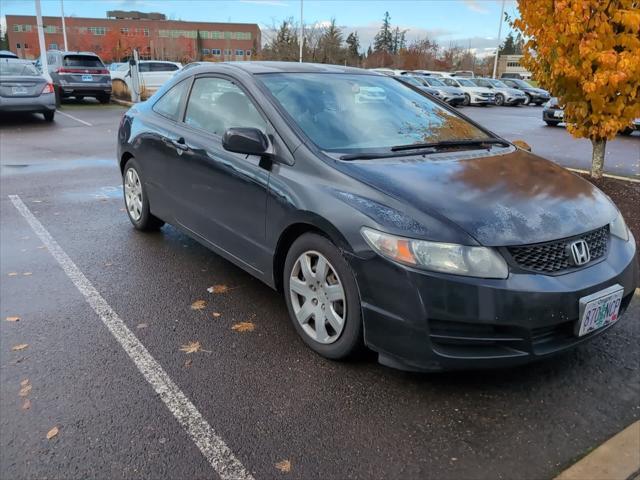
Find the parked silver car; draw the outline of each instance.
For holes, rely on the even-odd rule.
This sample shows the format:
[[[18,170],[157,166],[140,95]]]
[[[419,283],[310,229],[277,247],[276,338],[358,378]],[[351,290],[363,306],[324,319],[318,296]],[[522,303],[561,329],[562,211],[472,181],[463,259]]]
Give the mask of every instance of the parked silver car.
[[[85,97],[94,97],[102,103],[109,103],[112,90],[111,77],[108,70],[98,55],[91,52],[75,52],[51,50],[47,52],[47,58],[49,73],[53,81],[54,86],[61,98],[74,97],[79,100]]]
[[[488,88],[494,91],[495,97],[495,104],[499,106],[503,105],[516,106],[523,104],[527,102],[527,97],[525,93],[517,89],[508,86],[500,80],[488,78],[473,78],[470,80],[479,86]]]
[[[56,105],[53,85],[47,81],[30,61],[10,58],[0,58],[0,112],[27,112],[42,113],[46,121],[50,122],[54,120]]]
[[[465,101],[464,91],[460,88],[446,85],[440,78],[422,75],[420,79],[429,86],[438,90],[441,95],[441,99],[450,104],[455,106],[462,105]]]

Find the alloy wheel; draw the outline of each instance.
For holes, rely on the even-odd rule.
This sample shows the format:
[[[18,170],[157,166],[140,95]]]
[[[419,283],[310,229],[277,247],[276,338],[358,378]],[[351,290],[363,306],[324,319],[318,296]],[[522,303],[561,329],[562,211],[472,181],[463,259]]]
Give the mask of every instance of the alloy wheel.
[[[346,296],[343,285],[335,269],[325,256],[318,252],[309,250],[301,254],[296,261],[292,269],[289,281],[289,293],[295,317],[305,334],[315,341],[322,344],[330,344],[338,340],[344,328],[347,316]]]
[[[140,220],[142,213],[142,188],[138,174],[134,168],[130,168],[126,171],[124,185],[125,201],[127,210],[132,219],[136,222]]]
[[[502,106],[504,102],[504,98],[501,94],[497,94],[499,95],[496,95],[495,100],[496,105],[501,106]]]

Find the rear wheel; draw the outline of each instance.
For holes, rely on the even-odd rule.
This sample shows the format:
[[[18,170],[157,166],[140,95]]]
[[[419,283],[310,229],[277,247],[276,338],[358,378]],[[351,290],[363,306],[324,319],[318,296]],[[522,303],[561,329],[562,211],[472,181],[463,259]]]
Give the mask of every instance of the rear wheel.
[[[125,166],[123,176],[123,189],[124,193],[126,210],[130,220],[136,229],[143,231],[149,231],[156,230],[164,225],[165,222],[151,214],[148,198],[146,194],[139,167],[137,163],[134,159],[130,159]]]
[[[531,102],[531,98],[529,94],[526,94],[525,96],[525,100],[523,101],[523,105],[529,105]]]
[[[465,94],[465,98],[462,104],[462,105],[466,106],[470,105],[471,101],[471,99],[469,95],[467,94]]]
[[[55,114],[55,111],[46,111],[48,112],[43,112],[43,114],[45,121],[49,122],[53,122]]]
[[[632,134],[633,133],[633,129],[629,127],[630,128],[626,128],[620,132],[622,135],[626,135],[627,136]]]
[[[360,302],[356,281],[349,265],[335,245],[325,237],[312,233],[307,233],[298,238],[291,247],[286,257],[283,280],[285,299],[291,319],[297,332],[306,344],[322,356],[332,359],[343,359],[357,352],[362,346],[362,324]]]
[[[102,104],[106,104],[110,102],[110,94],[105,94],[101,95],[98,95],[97,97],[98,101]]]
[[[84,95],[77,95],[75,96],[76,100],[81,101],[84,99]]]
[[[505,102],[504,96],[501,94],[497,94],[495,97],[495,103],[497,106],[501,106],[504,105],[504,100]]]

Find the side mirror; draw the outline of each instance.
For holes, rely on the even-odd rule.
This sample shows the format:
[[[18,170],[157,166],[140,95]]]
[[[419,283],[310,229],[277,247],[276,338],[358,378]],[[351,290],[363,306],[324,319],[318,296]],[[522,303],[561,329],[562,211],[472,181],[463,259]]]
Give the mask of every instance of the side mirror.
[[[526,142],[522,140],[514,140],[512,143],[518,148],[526,151],[531,152],[531,146]]]
[[[266,154],[269,144],[267,137],[259,129],[253,128],[230,128],[225,131],[222,140],[222,145],[225,150],[232,152],[250,155],[257,155],[262,156]]]

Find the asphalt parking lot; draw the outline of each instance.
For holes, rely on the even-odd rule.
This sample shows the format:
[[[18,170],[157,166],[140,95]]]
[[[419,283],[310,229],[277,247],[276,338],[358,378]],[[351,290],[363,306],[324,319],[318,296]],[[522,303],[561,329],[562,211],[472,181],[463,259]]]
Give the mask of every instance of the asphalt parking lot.
[[[379,366],[371,356],[349,363],[333,363],[317,356],[300,341],[288,319],[284,302],[275,292],[168,225],[152,235],[134,231],[124,213],[119,174],[115,161],[115,137],[123,107],[66,104],[51,126],[35,115],[0,119],[0,478],[215,478],[239,472],[246,478],[441,478],[445,479],[550,478],[598,444],[640,418],[640,300],[637,295],[625,317],[605,335],[561,357],[517,369],[467,373],[409,374]],[[589,154],[562,129],[543,126],[540,108],[466,108],[462,111],[510,140],[520,138],[530,143],[535,151],[567,166],[587,168]],[[606,165],[616,173],[638,174],[640,139],[636,135],[611,141]],[[199,341],[200,350],[189,354],[180,348]],[[245,321],[254,329],[236,326]],[[46,439],[55,426],[58,434]]]

